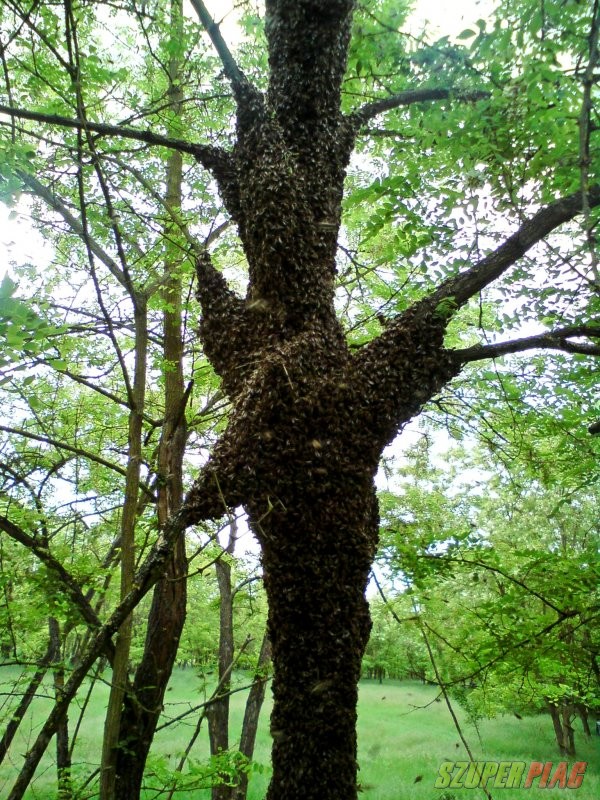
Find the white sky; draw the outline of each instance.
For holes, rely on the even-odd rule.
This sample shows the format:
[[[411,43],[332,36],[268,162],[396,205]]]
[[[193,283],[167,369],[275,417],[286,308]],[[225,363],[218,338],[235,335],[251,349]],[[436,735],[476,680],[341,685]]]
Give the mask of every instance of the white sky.
[[[412,30],[420,28],[424,20],[429,20],[431,33],[435,36],[440,36],[444,35],[455,36],[465,29],[470,27],[479,19],[485,19],[489,17],[494,7],[498,5],[498,0],[460,0],[441,2],[437,0],[416,0],[413,13],[409,22]]]

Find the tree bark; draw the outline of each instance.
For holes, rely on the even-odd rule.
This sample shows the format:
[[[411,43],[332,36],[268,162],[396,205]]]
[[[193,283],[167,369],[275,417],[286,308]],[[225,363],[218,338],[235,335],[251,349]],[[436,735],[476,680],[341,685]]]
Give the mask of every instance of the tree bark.
[[[273,692],[274,705],[271,720],[273,778],[267,796],[268,800],[348,800],[356,797],[356,703],[362,656],[369,637],[371,622],[364,594],[377,542],[378,518],[375,498],[368,479],[352,483],[351,498],[331,488],[323,497],[289,495],[259,522],[255,511],[250,516],[263,545],[263,562],[269,606],[268,622],[274,665]],[[354,476],[342,475],[338,476],[341,484]]]
[[[588,715],[589,711],[585,704],[579,702],[576,706],[576,712],[580,719],[582,724],[584,735],[587,737],[591,737],[592,733],[590,728]]]
[[[548,708],[552,721],[557,745],[561,755],[566,755],[566,752],[564,740],[564,733],[562,725],[559,707],[553,703],[549,703]]]
[[[271,657],[271,645],[267,633],[265,632],[255,672],[254,680],[247,699],[246,703],[239,748],[240,752],[250,761],[253,757],[260,713],[264,699],[267,680],[267,670]],[[249,776],[247,772],[243,772],[239,778],[237,785],[233,791],[233,800],[246,800],[248,787]]]
[[[557,744],[561,755],[571,757],[575,756],[574,730],[571,723],[573,710],[569,703],[561,702],[558,704],[552,703],[548,703],[548,709],[551,716]]]
[[[365,591],[378,540],[378,513],[373,482],[381,452],[398,430],[460,367],[442,347],[446,320],[425,303],[405,314],[395,327],[394,338],[353,358],[334,310],[335,255],[345,171],[352,143],[352,131],[339,112],[339,91],[353,3],[339,0],[326,6],[281,1],[267,3],[267,34],[270,44],[271,85],[266,101],[253,95],[238,102],[238,138],[231,158],[238,167],[220,185],[223,196],[238,198],[233,209],[249,267],[249,284],[245,300],[234,295],[205,252],[198,260],[198,297],[202,308],[201,337],[204,348],[234,406],[229,423],[186,501],[192,516],[197,502],[200,514],[206,492],[216,484],[223,499],[223,511],[243,504],[261,546],[265,585],[269,603],[268,630],[273,653],[272,777],[267,800],[351,800],[356,797],[356,703],[361,661],[371,627]]]
[[[231,520],[229,540],[222,557],[217,560],[215,565],[220,601],[218,668],[219,694],[207,708],[206,714],[208,719],[210,751],[213,757],[229,750],[229,723],[231,676],[234,652],[233,607],[233,594],[231,576],[231,564],[225,559],[229,555],[233,555],[237,533],[236,522]],[[211,790],[211,800],[231,800],[232,788],[227,780],[229,776],[224,775],[222,783],[215,784]]]
[[[71,759],[69,741],[69,734],[68,717],[66,714],[61,720],[56,732],[56,757],[58,796],[58,800],[69,800],[73,797],[71,778]],[[55,694],[58,701],[62,695],[65,682],[65,673],[61,657],[61,636],[59,622],[55,618],[49,617],[49,633],[52,650],[52,659],[55,663],[53,669]]]
[[[269,602],[269,631],[273,652],[273,775],[268,800],[356,798],[356,699],[361,660],[370,630],[369,612],[364,594],[377,543],[378,515],[373,483],[381,446],[389,434],[390,415],[377,419],[360,393],[364,384],[332,318],[325,308],[318,328],[292,336],[275,348],[267,340],[245,390],[240,392],[227,430],[215,449],[203,481],[215,472],[225,503],[243,497],[253,529],[261,544],[265,585]],[[241,354],[220,352],[225,375]],[[204,322],[204,332],[210,331],[210,308]],[[418,372],[426,386],[428,367]],[[203,263],[200,275],[205,280],[209,265]],[[192,504],[199,485],[188,498]],[[306,269],[317,270],[309,261]],[[414,398],[405,408],[414,408]],[[403,390],[412,393],[412,384]]]
[[[135,539],[142,454],[142,439],[145,396],[147,352],[147,310],[145,302],[141,297],[132,298],[135,304],[135,360],[132,405],[129,416],[127,476],[125,486],[125,498],[121,519],[120,556],[120,598],[125,598],[132,589],[135,570]],[[104,729],[100,781],[100,800],[116,800],[117,761],[123,745],[120,729],[123,704],[129,682],[129,660],[132,632],[132,618],[128,617],[123,622],[117,634],[112,673],[111,688]]]
[[[573,713],[573,709],[571,704],[565,701],[562,705],[561,709],[563,736],[563,743],[565,755],[572,757],[576,756],[574,733],[574,729],[572,725]]]

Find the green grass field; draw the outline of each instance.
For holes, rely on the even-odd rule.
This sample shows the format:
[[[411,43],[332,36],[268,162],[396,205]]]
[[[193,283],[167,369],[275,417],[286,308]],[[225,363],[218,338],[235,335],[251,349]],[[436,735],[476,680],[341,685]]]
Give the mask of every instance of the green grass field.
[[[448,800],[461,797],[485,797],[481,789],[435,789],[434,784],[441,762],[465,760],[466,755],[444,703],[435,701],[436,689],[411,682],[386,682],[382,685],[365,680],[360,687],[359,720],[359,748],[360,780],[365,800]],[[480,741],[477,732],[465,722],[459,708],[458,715],[474,755],[479,760],[561,762],[554,742],[550,718],[545,715],[520,720],[510,715],[482,722],[479,727]],[[597,800],[600,796],[600,736],[587,741],[578,726],[576,736],[577,760],[589,762],[581,787],[577,789],[538,789],[497,788],[491,791],[493,797],[505,800],[539,799],[553,795],[573,797],[577,800]],[[88,706],[75,751],[75,775],[85,775],[98,764],[107,686],[98,685]],[[0,799],[7,796],[24,753],[33,740],[51,701],[40,698],[35,701],[32,715],[22,723],[22,730],[11,751],[9,761],[0,767]],[[203,684],[193,670],[177,670],[172,679],[165,708],[165,719],[177,716],[203,700]],[[183,722],[165,728],[157,734],[154,751],[157,769],[174,767],[194,728],[196,715]],[[28,800],[48,800],[55,798],[53,758],[50,753],[43,762],[27,796]],[[270,744],[268,729],[269,703],[265,703],[255,757],[257,762],[268,766]],[[268,781],[268,769],[262,774],[253,774],[248,800],[262,800]],[[1,668],[0,673],[0,691],[7,711],[7,694],[19,673],[12,668]],[[239,692],[231,698],[234,735],[240,730],[245,695]],[[207,758],[206,734],[203,730],[192,752],[198,764]],[[210,797],[208,791],[176,792],[175,800],[204,800]],[[75,725],[76,715],[74,710],[70,717],[71,730]],[[157,794],[149,790],[148,800]]]

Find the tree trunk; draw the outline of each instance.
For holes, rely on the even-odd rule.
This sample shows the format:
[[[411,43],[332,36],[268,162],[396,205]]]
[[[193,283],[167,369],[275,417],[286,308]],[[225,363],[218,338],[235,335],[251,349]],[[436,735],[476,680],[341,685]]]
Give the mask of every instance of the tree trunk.
[[[58,795],[58,800],[69,800],[73,797],[71,779],[71,760],[69,742],[68,716],[65,714],[57,728],[56,735],[56,756]],[[49,620],[49,632],[52,651],[52,660],[56,662],[53,668],[55,694],[58,702],[62,696],[65,682],[65,673],[61,657],[61,639],[59,622],[52,616]]]
[[[399,346],[382,339],[353,357],[327,304],[313,311],[310,327],[299,329],[293,307],[284,324],[285,309],[275,310],[276,298],[257,306],[238,302],[205,257],[198,259],[199,294],[203,307],[202,333],[206,349],[235,404],[228,426],[188,498],[188,506],[204,514],[208,497],[220,497],[229,508],[243,503],[261,547],[265,586],[269,604],[268,629],[273,651],[273,774],[267,800],[353,800],[356,796],[356,700],[361,661],[370,631],[370,617],[364,595],[378,540],[378,512],[373,482],[382,448],[398,430],[457,368],[442,351],[443,323],[433,309],[419,308],[404,319]],[[311,272],[315,281],[326,280],[333,264],[309,259],[321,245],[307,240],[287,249],[298,261],[300,298],[294,297],[299,306],[313,301],[301,288]],[[227,338],[222,335],[225,314],[231,319]],[[276,324],[284,327],[279,335],[268,329]],[[310,251],[301,262],[301,245]],[[383,356],[392,366],[380,367]]]
[[[590,728],[588,716],[588,708],[582,703],[578,703],[576,706],[576,712],[580,719],[582,723],[583,730],[586,737],[591,737],[592,733]]]
[[[253,757],[260,713],[264,699],[267,680],[267,668],[271,658],[271,645],[267,633],[265,632],[255,672],[254,680],[247,699],[246,703],[239,748],[240,752],[250,760]],[[248,787],[249,776],[246,771],[239,776],[237,785],[233,792],[233,800],[246,800]]]
[[[135,304],[135,356],[133,390],[128,423],[128,458],[125,485],[125,498],[122,511],[120,535],[120,596],[122,600],[129,593],[133,585],[135,569],[135,533],[137,520],[140,477],[141,473],[143,420],[145,399],[148,333],[147,307],[144,299],[139,296],[131,299]],[[132,633],[132,616],[124,621],[117,634],[112,671],[111,687],[104,728],[100,780],[100,800],[116,800],[117,761],[123,745],[121,734],[121,720],[123,705],[129,682],[129,662]]]
[[[558,705],[549,702],[548,708],[552,721],[554,729],[556,741],[561,755],[571,757],[575,756],[574,731],[571,722],[572,711],[570,705],[562,703]]]
[[[167,685],[175,662],[186,614],[186,583],[187,561],[184,535],[181,534],[167,562],[164,577],[156,586],[148,619],[144,652],[135,674],[131,694],[126,698],[120,728],[120,748],[116,765],[115,800],[136,800],[140,795],[145,765],[162,708]],[[165,203],[170,214],[165,229],[166,248],[163,283],[164,379],[164,423],[159,447],[157,521],[160,529],[164,529],[170,516],[179,509],[183,498],[183,459],[187,435],[185,409],[188,397],[184,388],[183,359],[181,263],[185,256],[178,219],[181,206],[182,182],[182,155],[174,151],[167,161]],[[174,51],[168,66],[170,108],[173,112],[170,134],[177,135],[180,131],[182,90],[179,82],[180,58]],[[173,0],[170,7],[172,41],[176,42],[183,37],[182,0]]]
[[[559,707],[552,703],[548,703],[548,709],[552,720],[556,741],[561,755],[565,755],[564,744],[564,735],[561,721]]]
[[[120,732],[121,745],[116,765],[115,800],[134,800],[139,797],[145,764],[162,707],[165,692],[175,661],[186,613],[186,583],[187,561],[184,538],[181,534],[167,561],[163,579],[156,584],[148,620],[144,652],[135,674],[131,692],[125,699]],[[165,396],[166,418],[160,446],[160,466],[161,478],[157,511],[159,527],[165,525],[170,514],[175,512],[182,501],[182,461],[186,438],[185,401],[180,360],[171,358],[170,362],[179,365],[172,371],[167,371]],[[181,346],[180,316],[169,325],[165,325],[165,350],[171,354],[169,329]]]
[[[231,674],[234,650],[233,613],[233,595],[231,579],[231,564],[226,559],[226,555],[233,555],[236,537],[236,524],[234,519],[230,526],[230,539],[224,555],[216,561],[215,565],[220,601],[219,640],[218,667],[219,695],[207,708],[207,716],[209,731],[210,752],[213,757],[229,750],[229,721]],[[224,782],[213,786],[211,790],[211,800],[231,800],[232,787]],[[221,776],[226,780],[230,776]]]
[[[573,713],[573,709],[570,703],[564,702],[561,709],[563,734],[564,754],[572,758],[576,755],[574,735],[574,729],[572,725]]]
[[[27,710],[35,697],[38,689],[53,659],[54,649],[54,644],[50,640],[47,650],[28,684],[16,709],[12,714],[0,740],[0,765],[4,760]]]
[[[227,427],[186,501],[192,513],[205,514],[209,502],[224,509],[243,505],[261,546],[265,585],[269,603],[268,628],[273,650],[273,775],[267,800],[351,800],[356,797],[356,700],[361,661],[370,631],[370,618],[364,594],[378,539],[378,515],[373,482],[381,452],[400,427],[460,368],[443,349],[444,320],[436,311],[438,299],[412,308],[397,326],[354,355],[335,316],[330,288],[335,270],[335,229],[339,219],[343,172],[338,151],[314,148],[324,170],[338,171],[334,185],[314,184],[315,167],[290,171],[290,159],[269,116],[240,138],[244,205],[236,211],[251,272],[247,300],[236,297],[205,253],[198,260],[198,294],[203,310],[201,334],[206,354],[221,377],[234,407]],[[258,227],[255,212],[260,202],[261,213]],[[245,221],[252,211],[254,228]]]
[[[120,745],[116,766],[116,782],[115,797],[119,800],[134,800],[140,796],[145,764],[162,708],[164,696],[176,656],[181,628],[185,617],[185,581],[181,577],[185,572],[185,560],[184,541],[179,539],[165,569],[165,577],[154,592],[148,624],[143,658],[136,671],[132,691],[126,698],[121,722]]]
[[[261,518],[254,508],[251,514],[252,523],[262,543],[265,584],[269,601],[269,630],[274,668],[273,689],[274,704],[271,720],[273,776],[267,796],[268,800],[351,800],[357,796],[356,777],[356,703],[362,656],[368,640],[371,625],[368,607],[364,594],[377,541],[378,521],[374,493],[367,479],[359,486],[342,474],[337,476],[340,485],[352,486],[352,491],[344,493],[329,489],[317,497],[302,493],[288,497]]]

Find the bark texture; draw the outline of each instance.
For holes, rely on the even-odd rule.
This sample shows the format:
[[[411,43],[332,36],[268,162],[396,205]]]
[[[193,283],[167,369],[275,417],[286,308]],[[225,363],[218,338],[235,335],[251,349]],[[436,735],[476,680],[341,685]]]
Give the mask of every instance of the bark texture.
[[[219,691],[214,701],[205,709],[208,722],[210,751],[212,756],[216,756],[229,750],[229,727],[231,676],[234,660],[234,634],[233,601],[234,597],[231,576],[231,564],[227,557],[233,555],[237,533],[235,519],[230,526],[230,536],[228,545],[221,558],[216,561],[215,566],[219,595],[219,639],[218,662],[218,679]],[[230,800],[233,791],[228,782],[228,775],[222,775],[223,782],[215,784],[211,791],[211,800]]]
[[[573,709],[569,703],[561,702],[557,704],[553,702],[548,702],[548,709],[552,720],[557,746],[561,756],[572,757],[576,756],[574,736],[574,731],[572,724]]]
[[[266,631],[263,639],[253,682],[246,703],[239,748],[240,752],[249,759],[253,757],[260,713],[264,699],[266,686],[268,679],[268,668],[271,657],[271,645]],[[237,785],[233,788],[232,800],[246,800],[248,787],[248,772],[243,772],[238,778]]]

